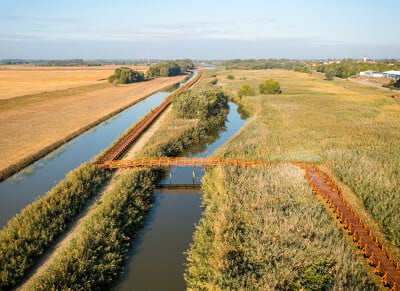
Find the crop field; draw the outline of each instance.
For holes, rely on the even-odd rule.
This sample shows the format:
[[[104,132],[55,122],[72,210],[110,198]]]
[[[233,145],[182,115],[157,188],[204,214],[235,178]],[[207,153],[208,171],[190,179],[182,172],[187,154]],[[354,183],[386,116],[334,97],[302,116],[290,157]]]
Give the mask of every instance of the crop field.
[[[208,77],[217,79],[216,86],[220,86],[249,110],[253,117],[237,135],[216,152],[217,156],[241,159],[304,161],[315,162],[331,174],[345,188],[344,195],[371,229],[380,237],[385,245],[398,259],[400,242],[399,186],[400,150],[400,106],[392,99],[387,91],[341,80],[327,81],[319,74],[308,74],[282,70],[246,71],[245,70],[208,72]],[[315,253],[326,252],[324,242],[340,251],[344,260],[359,257],[363,266],[367,265],[366,260],[358,256],[347,246],[341,246],[345,240],[340,234],[342,229],[336,226],[335,218],[323,218],[327,214],[315,209],[312,220],[306,211],[298,211],[308,195],[297,201],[294,193],[303,187],[304,179],[286,179],[292,175],[297,175],[295,169],[278,168],[270,169],[280,182],[276,184],[271,177],[271,185],[259,186],[256,177],[264,175],[261,171],[254,170],[252,174],[225,171],[217,181],[211,181],[210,177],[216,177],[214,171],[205,180],[205,190],[209,189],[205,203],[206,213],[194,237],[194,244],[190,252],[187,279],[188,285],[197,288],[241,288],[253,285],[255,278],[247,272],[253,268],[259,268],[262,280],[270,288],[292,284],[293,288],[310,287],[314,284],[335,289],[351,288],[360,285],[364,291],[370,283],[355,259],[347,263],[349,278],[340,278],[332,272],[326,277],[325,271],[303,270],[303,275],[313,277],[311,284],[305,278],[289,272],[284,266],[278,275],[270,272],[263,262],[255,262],[253,258],[269,258],[276,255],[270,264],[293,263],[294,270],[298,267],[296,258],[289,259],[282,255],[292,243],[282,234],[274,230],[278,223],[281,233],[289,230],[306,244],[309,229],[304,232],[299,225],[295,226],[289,220],[298,221],[300,225],[317,225],[319,221],[326,221],[318,227],[323,229],[325,237],[319,242],[317,232],[313,240]],[[249,84],[258,92],[258,85],[270,77],[279,82],[283,94],[245,96],[238,98],[237,93],[242,84]],[[281,222],[270,223],[271,217],[257,220],[253,224],[251,211],[257,211],[260,207],[272,215],[277,211],[283,216]],[[282,246],[273,252],[257,240],[264,236],[277,241]],[[324,255],[327,261],[322,264],[332,264],[338,269],[343,262]],[[241,239],[240,232],[248,235],[254,232],[255,241]],[[244,269],[235,268],[237,258],[246,263]],[[271,202],[264,205],[259,195],[265,195],[265,199]],[[304,245],[299,245],[296,252],[301,256]],[[232,211],[243,225],[238,225],[237,219],[229,216]],[[230,195],[226,200],[213,194]],[[287,199],[280,199],[281,193],[288,193]],[[208,260],[217,260],[222,257],[221,262],[213,264]],[[213,226],[216,220],[221,221],[222,225]],[[314,202],[309,201],[309,207],[314,207]],[[230,252],[241,256],[229,256]],[[352,274],[351,268],[359,270]],[[315,271],[323,277],[314,276]],[[311,257],[315,254],[308,254],[304,257]],[[293,186],[292,190],[282,189]],[[318,202],[317,197],[309,198]],[[301,193],[309,193],[304,188]],[[242,198],[229,198],[238,195]],[[204,77],[203,84],[208,82]],[[288,212],[291,218],[286,218]]]
[[[26,95],[58,90],[87,85],[91,85],[106,82],[108,77],[114,73],[114,71],[118,66],[108,65],[110,66],[88,67],[59,67],[15,66],[0,66],[0,100]],[[149,68],[145,66],[129,66],[136,70],[146,71]]]
[[[22,161],[31,159],[46,147],[52,147],[55,143],[59,143],[85,130],[89,126],[121,109],[130,105],[153,93],[183,80],[187,76],[183,75],[174,77],[163,77],[144,82],[115,86],[105,83],[95,88],[81,87],[23,97],[0,101],[0,172],[5,169]]]

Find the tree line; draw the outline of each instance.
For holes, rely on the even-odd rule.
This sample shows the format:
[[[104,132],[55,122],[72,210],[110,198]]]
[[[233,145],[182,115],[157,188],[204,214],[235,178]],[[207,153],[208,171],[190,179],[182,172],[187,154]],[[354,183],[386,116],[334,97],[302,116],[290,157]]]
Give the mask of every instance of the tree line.
[[[160,62],[151,66],[147,72],[147,76],[142,72],[137,71],[127,67],[121,67],[116,69],[113,75],[109,76],[108,80],[110,83],[125,84],[139,82],[152,78],[161,77],[177,76],[185,73],[189,70],[194,68],[194,65],[192,61],[188,59],[184,59],[182,60]]]

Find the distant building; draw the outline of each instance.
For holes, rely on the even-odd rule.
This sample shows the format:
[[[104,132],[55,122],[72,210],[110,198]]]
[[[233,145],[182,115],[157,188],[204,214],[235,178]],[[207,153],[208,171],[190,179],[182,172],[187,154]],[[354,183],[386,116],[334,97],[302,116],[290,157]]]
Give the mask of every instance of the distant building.
[[[367,71],[360,72],[360,76],[376,77],[384,77],[384,73],[376,71],[369,70]]]
[[[400,79],[400,71],[396,71],[392,70],[391,71],[387,71],[382,73],[384,77],[394,79]]]
[[[357,60],[356,63],[364,63],[375,64],[376,62],[372,60],[368,60],[366,56],[364,56],[363,60]]]

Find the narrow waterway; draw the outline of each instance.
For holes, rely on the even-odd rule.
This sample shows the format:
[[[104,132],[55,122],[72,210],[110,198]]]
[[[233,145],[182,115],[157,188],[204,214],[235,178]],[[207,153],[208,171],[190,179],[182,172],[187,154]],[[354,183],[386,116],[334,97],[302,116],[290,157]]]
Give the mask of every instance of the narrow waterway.
[[[23,208],[48,191],[60,181],[70,171],[74,169],[84,162],[89,161],[108,147],[124,132],[134,123],[153,108],[159,105],[170,93],[168,92],[157,92],[145,99],[72,140],[8,179],[0,183],[0,229],[6,225],[7,221],[22,210]],[[191,79],[195,77],[195,73]]]
[[[113,288],[117,290],[186,290],[183,276],[186,259],[184,252],[188,250],[195,227],[202,215],[200,188],[196,187],[191,189],[179,188],[157,189],[155,193],[155,203],[150,212],[149,217],[139,239],[135,241],[124,272],[119,280]],[[229,103],[230,110],[224,127],[211,134],[208,142],[194,146],[185,156],[204,157],[211,154],[239,130],[249,120],[238,112],[238,108],[235,104]],[[166,176],[161,183],[165,185],[171,184],[188,185],[200,183],[203,172],[202,168],[195,168],[195,174],[193,179],[193,168],[171,167],[171,174]]]

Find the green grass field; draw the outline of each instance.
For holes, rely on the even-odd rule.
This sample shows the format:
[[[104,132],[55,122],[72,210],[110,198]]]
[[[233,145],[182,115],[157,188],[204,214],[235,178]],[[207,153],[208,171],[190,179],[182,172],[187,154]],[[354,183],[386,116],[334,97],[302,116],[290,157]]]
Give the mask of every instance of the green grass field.
[[[224,87],[233,93],[243,83],[256,84],[267,78],[272,77],[280,82],[283,94],[275,95],[260,95],[252,97],[244,97],[244,102],[254,109],[254,117],[243,132],[218,152],[222,156],[254,159],[311,161],[323,164],[352,190],[362,201],[365,208],[378,224],[391,242],[398,248],[400,244],[400,185],[400,106],[383,91],[343,81],[330,82],[317,75],[311,76],[307,74],[278,70],[256,72],[252,71],[234,72],[238,75],[233,82],[224,80]],[[248,80],[238,80],[241,76]]]
[[[231,95],[236,97],[241,84],[249,84],[255,88],[266,79],[272,78],[280,82],[282,94],[246,96],[239,101],[252,113],[252,118],[237,135],[216,152],[217,156],[246,159],[301,161],[313,161],[329,172],[344,186],[346,198],[395,256],[399,259],[400,233],[400,186],[400,106],[390,97],[388,92],[340,80],[327,81],[319,74],[308,74],[282,70],[264,70],[256,71],[235,70],[207,72],[209,81],[213,77],[218,80],[216,86],[220,86]],[[265,191],[254,182],[254,176],[248,175],[246,181],[240,182],[241,190],[232,190],[228,181],[237,181],[241,175],[237,175],[236,179],[220,179],[221,189],[218,193],[231,190],[230,195],[234,196],[244,191],[247,196],[233,206],[225,201],[215,202],[211,191],[205,203],[206,211],[211,207],[217,213],[228,213],[236,207],[253,203],[252,190],[256,197],[264,194],[269,202],[268,188],[279,189],[286,186],[277,184],[265,185]],[[336,223],[335,218],[321,218],[327,214],[309,214],[296,210],[292,215],[303,224],[319,223],[312,220],[325,221],[321,226],[326,233]],[[206,215],[196,233],[192,252],[203,247],[208,250],[198,237],[216,217],[211,218]],[[196,261],[190,261],[188,272],[189,283],[198,282],[193,273],[196,268],[206,268],[207,273],[216,271]],[[234,236],[235,231],[225,229],[226,235],[222,238],[210,232],[208,239],[214,248],[223,240],[230,236]],[[344,281],[332,274],[332,283],[350,287],[352,282],[358,282],[362,276],[356,272],[352,275],[355,281]],[[338,244],[343,240],[341,227],[337,226],[326,239]],[[273,225],[265,225],[266,221],[258,221],[255,225],[261,236],[272,231]],[[344,264],[351,252],[346,245],[342,250],[343,259],[333,263],[337,266]],[[274,175],[278,176],[283,184],[288,183],[285,171],[275,170]],[[227,245],[236,248],[247,248],[246,242],[236,241]],[[325,240],[316,241],[313,250],[317,253],[324,247]],[[301,190],[303,179],[289,181],[296,188]],[[350,265],[359,271],[358,265],[361,261],[350,259]],[[285,239],[274,253],[285,252]],[[268,275],[269,283],[278,287],[280,282],[273,281],[274,275]],[[221,276],[228,275],[222,269],[222,265],[212,267],[218,269]],[[290,273],[280,274],[281,280],[292,278]],[[312,209],[311,200],[318,201],[315,197],[306,198],[303,193],[303,200],[310,199],[309,204]],[[296,286],[304,280],[299,277],[293,281]],[[288,227],[283,221],[280,230],[285,232]],[[270,205],[263,203],[263,211],[269,211]],[[277,200],[277,205],[282,208],[286,202]],[[253,185],[259,190],[253,190],[245,184]],[[207,78],[203,78],[203,84],[207,84]],[[206,190],[210,183],[206,178]],[[263,174],[256,170],[255,176]],[[298,239],[302,240],[301,235],[297,233]],[[235,78],[227,78],[229,73]],[[294,229],[295,234],[302,229]],[[297,250],[302,253],[300,245]]]

